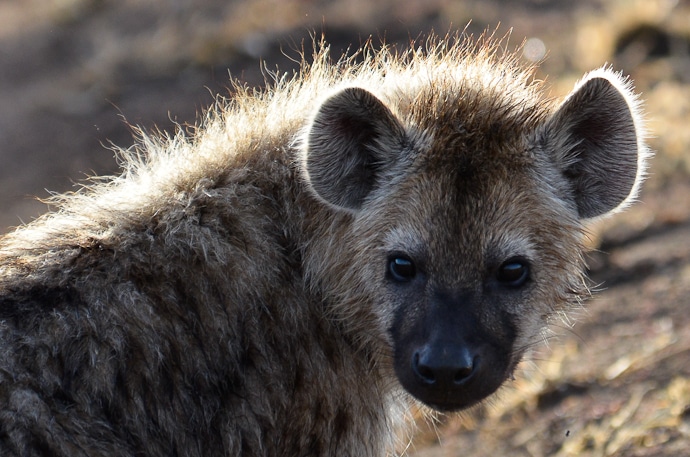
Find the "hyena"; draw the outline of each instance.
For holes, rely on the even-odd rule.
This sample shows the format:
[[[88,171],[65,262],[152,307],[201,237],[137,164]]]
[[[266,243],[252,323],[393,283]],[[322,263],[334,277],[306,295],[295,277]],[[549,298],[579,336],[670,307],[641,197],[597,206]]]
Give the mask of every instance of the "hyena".
[[[498,40],[433,37],[405,52],[365,45],[358,54],[332,63],[326,45],[294,76],[279,76],[261,93],[238,87],[231,100],[220,100],[197,127],[166,138],[142,134],[137,146],[121,152],[125,162],[121,176],[91,182],[79,191],[57,198],[53,211],[3,237],[0,246],[0,455],[103,456],[380,456],[392,451],[396,427],[412,405],[453,412],[479,404],[509,379],[526,351],[542,340],[548,323],[588,295],[582,259],[584,222],[618,210],[636,196],[647,155],[639,102],[627,80],[607,67],[587,74],[560,104],[547,98],[532,69]]]

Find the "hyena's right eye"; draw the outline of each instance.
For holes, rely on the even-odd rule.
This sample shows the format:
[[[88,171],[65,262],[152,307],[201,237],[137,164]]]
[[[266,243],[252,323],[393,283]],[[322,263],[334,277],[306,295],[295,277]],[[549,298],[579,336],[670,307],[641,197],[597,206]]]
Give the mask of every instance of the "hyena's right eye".
[[[388,272],[390,277],[394,280],[400,282],[407,282],[413,279],[416,274],[416,269],[412,260],[404,256],[398,255],[390,258],[388,264]]]
[[[529,263],[524,259],[517,257],[518,258],[513,258],[506,261],[499,267],[496,273],[496,279],[505,286],[514,287],[519,287],[526,283],[529,278]]]

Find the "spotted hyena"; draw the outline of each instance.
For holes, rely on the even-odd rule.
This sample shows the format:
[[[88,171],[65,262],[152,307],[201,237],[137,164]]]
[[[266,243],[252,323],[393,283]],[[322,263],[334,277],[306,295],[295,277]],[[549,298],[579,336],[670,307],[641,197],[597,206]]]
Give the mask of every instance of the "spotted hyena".
[[[173,138],[143,137],[137,148],[122,153],[126,160],[122,174],[56,200],[57,209],[0,240],[0,455],[125,456],[307,456],[380,456],[391,450],[393,431],[412,403],[443,411],[461,410],[481,402],[510,377],[525,351],[539,342],[550,319],[587,295],[582,266],[583,222],[615,211],[635,197],[646,154],[638,100],[627,80],[607,67],[586,74],[561,104],[545,99],[532,71],[494,40],[436,37],[401,54],[365,46],[356,57],[329,63],[326,47],[294,77],[280,77],[262,94],[243,90],[211,112],[194,133],[179,133]]]

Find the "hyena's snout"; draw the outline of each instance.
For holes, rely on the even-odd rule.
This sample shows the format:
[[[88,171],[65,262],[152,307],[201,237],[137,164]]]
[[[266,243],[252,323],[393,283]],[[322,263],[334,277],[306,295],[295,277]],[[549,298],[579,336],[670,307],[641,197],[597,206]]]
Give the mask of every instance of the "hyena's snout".
[[[477,344],[446,340],[426,343],[406,351],[408,355],[395,364],[399,380],[405,389],[419,400],[436,409],[448,411],[457,410],[469,407],[479,402],[497,390],[509,374],[509,359],[502,356],[502,351],[487,344]]]
[[[411,369],[419,382],[440,390],[451,391],[470,382],[481,365],[481,358],[477,352],[463,345],[458,346],[444,342],[427,343],[413,352],[411,363]]]
[[[400,331],[393,331],[395,346],[395,368],[398,379],[406,390],[420,401],[436,409],[448,411],[466,408],[479,402],[497,390],[510,375],[515,364],[513,347],[514,337],[511,332],[492,332],[475,315],[472,305],[460,305],[454,300],[440,300],[430,306],[424,318],[409,320],[396,326]]]

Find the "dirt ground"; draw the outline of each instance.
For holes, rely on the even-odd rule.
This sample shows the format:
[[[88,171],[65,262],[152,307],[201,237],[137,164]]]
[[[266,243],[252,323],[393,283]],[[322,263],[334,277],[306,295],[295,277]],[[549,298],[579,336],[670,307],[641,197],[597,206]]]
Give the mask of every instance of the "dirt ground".
[[[512,28],[511,42],[517,46],[525,39],[525,60],[545,59],[539,74],[551,84],[553,96],[564,95],[583,72],[608,63],[632,77],[645,102],[655,157],[639,205],[592,229],[591,275],[600,292],[567,322],[553,328],[553,337],[521,367],[516,377],[491,403],[459,417],[441,417],[433,424],[421,423],[413,442],[400,451],[412,456],[690,456],[690,0],[488,0],[478,1],[428,0],[337,1],[295,0],[3,0],[0,4],[0,232],[32,219],[47,208],[35,199],[71,189],[87,175],[114,173],[118,168],[109,144],[132,145],[132,125],[170,132],[176,125],[193,124],[217,94],[226,94],[230,74],[257,88],[263,83],[260,61],[266,61],[266,68],[291,71],[302,41],[310,42],[309,31],[324,32],[336,55],[370,36],[401,44],[433,29],[441,33],[466,26],[474,34],[499,25],[502,33]]]

